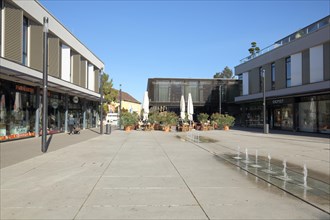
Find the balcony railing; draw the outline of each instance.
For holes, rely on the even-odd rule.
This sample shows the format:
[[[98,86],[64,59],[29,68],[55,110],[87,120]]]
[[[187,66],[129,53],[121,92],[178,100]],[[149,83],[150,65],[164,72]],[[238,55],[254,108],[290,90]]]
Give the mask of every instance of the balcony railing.
[[[314,32],[330,24],[330,16],[328,16],[324,18],[302,29],[301,29],[286,37],[263,49],[256,53],[246,57],[240,60],[241,64],[253,59],[274,49],[289,43],[297,39]]]

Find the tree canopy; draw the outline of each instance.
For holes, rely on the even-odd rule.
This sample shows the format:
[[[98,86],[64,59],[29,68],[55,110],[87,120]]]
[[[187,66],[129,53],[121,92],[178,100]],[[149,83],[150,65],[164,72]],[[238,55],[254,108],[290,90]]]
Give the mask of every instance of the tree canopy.
[[[113,79],[109,79],[109,75],[105,73],[102,76],[103,90],[104,98],[104,102],[110,103],[113,102],[117,101],[118,93],[118,91],[114,89],[113,88]]]
[[[222,72],[218,72],[212,77],[215,78],[233,78],[233,73],[231,69],[227,66],[223,69],[223,71]]]

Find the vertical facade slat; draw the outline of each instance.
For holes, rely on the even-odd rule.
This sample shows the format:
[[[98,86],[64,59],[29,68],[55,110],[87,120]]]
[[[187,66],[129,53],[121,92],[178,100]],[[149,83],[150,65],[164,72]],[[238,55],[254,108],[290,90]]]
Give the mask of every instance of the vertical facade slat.
[[[87,61],[81,57],[80,66],[80,83],[79,85],[84,88],[86,88],[86,84],[87,70]]]
[[[281,59],[276,61],[275,64],[275,74],[276,72],[275,81],[275,90],[282,89],[286,88],[286,75],[285,62],[285,58],[283,58]]]
[[[302,84],[305,85],[310,83],[310,65],[309,50],[304,50],[302,53]]]
[[[22,63],[22,47],[23,43],[22,38],[23,14],[23,11],[6,2],[5,1],[4,16],[4,57],[10,60],[20,63]]]
[[[99,86],[100,82],[99,81],[100,79],[99,74],[99,70],[97,69],[94,70],[95,80],[95,87],[94,91],[98,93],[101,92],[99,90]]]
[[[49,35],[48,38],[48,74],[55,77],[60,78],[60,43],[59,38],[55,37],[56,36]]]
[[[326,43],[323,46],[323,59],[324,69],[323,67],[324,71],[324,80],[330,80],[330,41]]]
[[[73,79],[73,83],[77,85],[81,84],[80,83],[80,54],[74,53],[72,56],[72,64],[73,70],[72,68]]]
[[[40,25],[32,21],[30,21],[30,67],[40,71],[42,71],[43,65],[43,29],[42,25]]]

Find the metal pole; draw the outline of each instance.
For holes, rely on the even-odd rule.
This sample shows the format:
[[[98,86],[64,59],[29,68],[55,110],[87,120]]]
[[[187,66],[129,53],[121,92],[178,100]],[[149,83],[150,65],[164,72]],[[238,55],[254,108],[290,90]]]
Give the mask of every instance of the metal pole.
[[[101,97],[100,98],[100,133],[102,136],[103,132],[103,69],[101,69],[100,72],[101,79],[100,82],[101,82],[100,89],[101,90],[100,93]]]
[[[263,125],[265,135],[267,133],[268,133],[266,126],[266,104],[265,89],[265,71],[263,68],[262,72],[263,78]]]
[[[219,85],[219,111],[220,115],[221,113],[222,108],[221,110],[222,107],[222,102],[221,104],[222,100],[222,85]]]
[[[118,101],[120,102],[119,105],[119,129],[121,129],[121,115],[122,103],[121,105],[122,99],[122,93],[121,86],[122,86],[120,83],[119,97],[120,100]]]
[[[48,95],[48,88],[47,90],[48,78],[47,70],[48,64],[48,17],[44,17],[43,20],[43,53],[43,102],[43,107],[42,126],[42,151],[44,154],[47,150],[47,126],[48,106],[48,99],[47,101]]]

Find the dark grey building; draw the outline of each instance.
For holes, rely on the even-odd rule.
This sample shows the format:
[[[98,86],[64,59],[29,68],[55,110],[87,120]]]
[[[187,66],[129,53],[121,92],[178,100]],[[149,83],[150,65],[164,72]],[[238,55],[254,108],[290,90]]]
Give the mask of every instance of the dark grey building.
[[[239,96],[235,98],[236,103],[240,104],[242,112],[241,124],[251,127],[263,127],[263,107],[262,103],[263,95],[263,71],[265,71],[266,120],[271,129],[276,129],[311,132],[330,133],[330,53],[330,16],[328,16],[276,42],[258,53],[245,58],[241,60],[241,64],[235,67],[235,72],[242,81],[242,92]]]
[[[206,113],[211,114],[220,111],[220,106],[222,114],[226,113],[237,117],[239,114],[239,110],[238,105],[234,102],[235,97],[240,94],[240,80],[232,79],[200,79],[178,78],[149,78],[147,88],[149,95],[151,109],[164,108],[170,111],[175,111],[178,115],[180,111],[180,104],[181,96],[184,95],[185,100],[187,103],[188,94],[191,93],[193,101],[195,117],[200,113]],[[221,99],[221,107],[219,104]],[[222,96],[219,96],[220,92]]]

